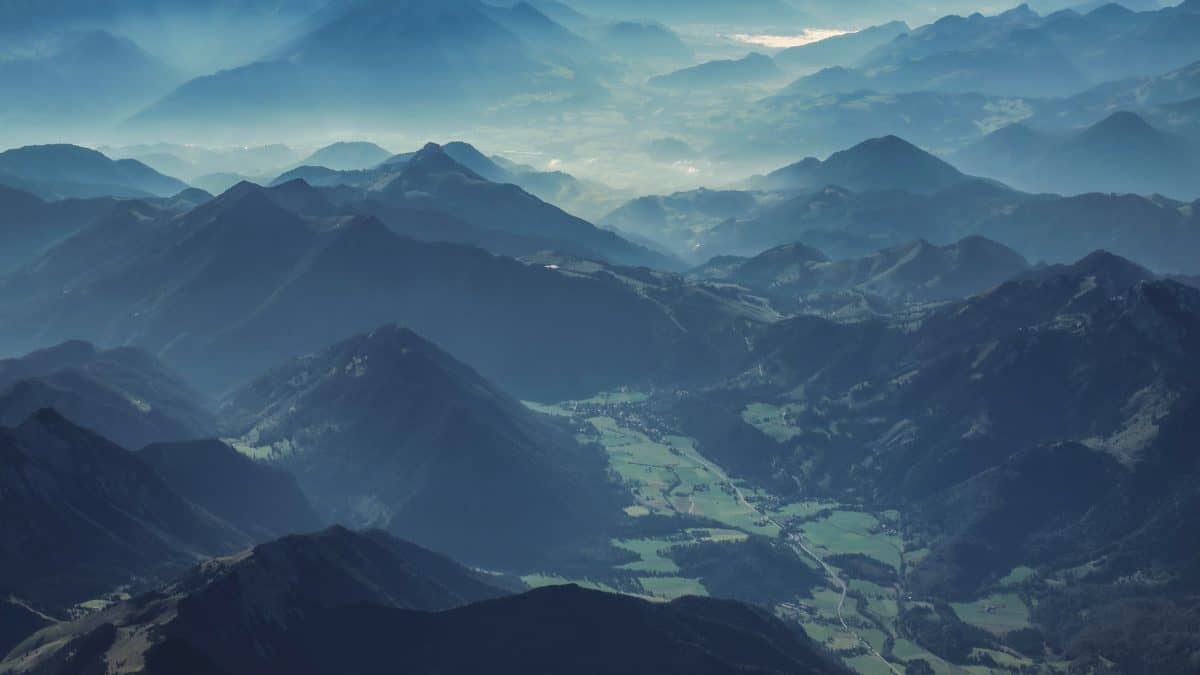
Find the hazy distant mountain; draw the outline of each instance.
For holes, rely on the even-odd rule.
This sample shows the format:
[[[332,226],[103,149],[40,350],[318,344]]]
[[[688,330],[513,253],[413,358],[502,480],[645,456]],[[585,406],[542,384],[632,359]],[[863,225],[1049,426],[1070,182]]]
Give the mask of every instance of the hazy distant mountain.
[[[758,199],[753,193],[734,190],[716,190],[700,189],[664,196],[646,196],[630,201],[603,217],[602,223],[673,247],[678,250],[690,247],[698,229],[708,229],[730,219],[747,215],[758,205]]]
[[[770,80],[779,77],[782,73],[771,57],[755,52],[737,60],[715,60],[686,68],[653,78],[649,81],[649,85],[660,88],[685,90],[690,89],[703,90],[714,87],[736,86]]]
[[[806,45],[784,49],[775,55],[775,62],[786,68],[822,68],[834,66],[850,66],[862,58],[872,50],[910,32],[908,25],[901,21],[893,21],[888,23],[869,27],[859,31],[828,38]]]
[[[235,530],[198,511],[168,488],[154,470],[133,454],[103,438],[74,425],[53,411],[39,411],[15,428],[0,430],[0,481],[4,486],[0,516],[0,528],[5,534],[0,562],[6,584],[28,599],[60,606],[77,602],[168,565],[178,565],[246,543]]]
[[[719,0],[696,0],[692,2],[679,2],[675,0],[577,0],[568,3],[583,11],[602,17],[621,19],[640,19],[652,17],[673,25],[699,24],[748,27],[754,26],[777,25],[779,21],[796,22],[803,21],[806,16],[793,5],[783,0],[747,0],[734,6]]]
[[[921,241],[880,251],[865,258],[831,261],[819,251],[799,244],[781,246],[749,259],[718,258],[692,272],[702,278],[731,282],[745,286],[771,299],[780,311],[843,314],[858,306],[870,306],[873,312],[886,312],[890,308],[916,303],[959,299],[990,289],[1028,269],[1029,263],[1016,252],[998,243],[979,237],[971,237],[941,248]]]
[[[181,76],[127,39],[99,30],[63,34],[42,42],[32,53],[13,58],[6,54],[0,60],[0,88],[9,91],[21,91],[21,96],[7,96],[0,100],[0,118],[14,137],[21,129],[42,132],[49,123],[69,129],[108,126],[151,102],[179,82]],[[0,17],[7,13],[5,7],[0,7]]]
[[[144,448],[137,453],[138,457],[154,468],[171,489],[194,505],[236,527],[257,542],[292,533],[316,532],[322,523],[292,476],[286,472],[249,459],[221,441],[208,440],[177,443],[158,443]]]
[[[947,163],[895,136],[888,136],[867,141],[847,150],[835,153],[824,161],[810,158],[770,173],[764,178],[751,181],[755,188],[773,190],[800,190],[836,186],[858,191],[887,190],[906,190],[917,193],[932,193],[965,181],[969,178]]]
[[[569,64],[543,61],[545,54],[524,38],[496,21],[487,6],[477,0],[407,0],[398,4],[376,0],[360,0],[341,5],[321,16],[323,20],[310,31],[260,61],[190,81],[132,119],[128,130],[176,129],[183,125],[211,134],[227,134],[229,129],[270,122],[278,129],[337,120],[337,124],[356,123],[360,127],[390,128],[398,112],[428,120],[480,119],[479,109],[525,94],[555,89],[565,102],[573,96],[590,94],[594,87],[588,78],[576,77]]]
[[[407,330],[389,325],[278,368],[235,392],[223,406],[229,434],[256,456],[289,468],[329,520],[385,528],[397,535],[418,540],[472,562],[494,566],[539,560],[548,550],[589,533],[602,532],[622,504],[617,487],[608,483],[605,459],[594,448],[578,446],[568,430],[538,416],[441,350]]]
[[[416,546],[377,532],[358,534],[337,528],[319,534],[283,539],[233,557],[211,561],[162,591],[70,624],[51,627],[29,639],[3,665],[14,672],[63,673],[112,661],[117,653],[136,659],[148,675],[178,673],[183,666],[196,673],[236,672],[333,674],[351,671],[367,675],[393,671],[399,661],[412,673],[474,674],[497,667],[522,671],[547,671],[569,662],[583,675],[606,673],[845,673],[799,633],[760,610],[730,602],[693,598],[662,604],[564,586],[509,596],[494,584],[499,582]],[[144,641],[133,640],[151,625],[157,626]],[[33,654],[45,642],[57,645]],[[614,651],[612,644],[630,647]]]
[[[109,196],[126,197],[172,196],[188,188],[182,181],[160,174],[137,160],[111,160],[99,152],[72,145],[46,145],[42,146],[29,146],[0,153],[0,183],[36,194],[45,199],[88,198]]]
[[[1154,128],[1133,112],[1118,112],[1079,133],[1061,138],[1038,133],[1025,127],[1011,127],[996,132],[956,155],[973,171],[1008,180],[1023,188],[1074,194],[1089,192],[1128,192],[1144,194],[1163,193],[1174,197],[1192,199],[1200,195],[1195,179],[1200,173],[1200,162],[1196,158],[1197,143]]]
[[[430,144],[398,168],[398,173],[387,178],[373,197],[390,206],[446,213],[482,229],[546,241],[542,247],[570,254],[607,260],[615,263],[669,268],[675,266],[670,259],[631,243],[611,232],[602,230],[551,205],[538,200],[514,185],[493,183],[457,162],[441,147]],[[476,153],[476,164],[496,176],[496,165]],[[460,154],[474,150],[468,146],[457,148]]]
[[[138,448],[151,442],[188,440],[212,434],[216,428],[215,418],[205,402],[188,385],[149,354],[133,348],[101,350],[86,342],[67,342],[55,347],[39,350],[20,358],[0,360],[0,425],[15,426],[40,409],[54,408],[76,424],[90,429],[128,448]]]
[[[321,148],[299,163],[304,166],[315,167],[322,167],[339,171],[359,170],[372,168],[390,158],[393,154],[376,144],[367,142],[340,142]]]
[[[662,24],[651,22],[644,23],[628,21],[622,21],[606,27],[599,41],[601,46],[620,58],[631,61],[668,63],[682,66],[694,63],[694,53],[674,32]]]

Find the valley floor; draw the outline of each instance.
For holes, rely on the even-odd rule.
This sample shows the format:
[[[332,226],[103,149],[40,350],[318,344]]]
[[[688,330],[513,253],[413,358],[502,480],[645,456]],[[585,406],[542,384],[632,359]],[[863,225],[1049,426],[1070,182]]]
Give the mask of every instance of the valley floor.
[[[998,674],[1038,667],[1050,673],[1054,665],[1036,661],[1014,651],[976,650],[965,664],[950,664],[916,643],[902,630],[900,618],[905,609],[933,604],[909,594],[902,581],[907,568],[929,552],[918,542],[904,539],[903,514],[895,510],[875,511],[826,499],[791,502],[729,474],[698,451],[694,439],[680,435],[654,413],[646,393],[624,391],[550,405],[527,403],[534,410],[571,419],[583,439],[604,445],[612,470],[630,489],[636,501],[624,510],[635,519],[655,517],[678,518],[680,528],[646,537],[613,540],[611,545],[638,556],[638,560],[614,566],[613,574],[581,579],[549,572],[523,577],[532,587],[568,583],[662,600],[688,595],[709,595],[702,579],[688,576],[668,554],[678,547],[709,542],[741,542],[755,536],[784,541],[795,555],[824,580],[806,596],[776,599],[775,614],[802,626],[808,635],[842,658],[848,666],[865,675],[903,674],[911,661],[924,660],[937,675]],[[962,621],[997,635],[1029,626],[1029,609],[1015,590],[952,605]],[[864,557],[897,580],[889,583],[868,581],[838,565]],[[1010,577],[1014,586],[1026,575],[1020,567]],[[696,519],[719,526],[694,527]]]

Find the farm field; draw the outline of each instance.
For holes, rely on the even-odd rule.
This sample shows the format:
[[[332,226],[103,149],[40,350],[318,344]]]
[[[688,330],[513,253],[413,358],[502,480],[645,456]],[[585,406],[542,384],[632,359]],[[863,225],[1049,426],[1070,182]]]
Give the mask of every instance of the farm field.
[[[588,400],[547,405],[529,403],[531,409],[574,419],[582,437],[605,448],[612,472],[629,487],[635,502],[623,508],[630,517],[673,516],[699,517],[721,524],[716,528],[684,528],[672,533],[610,540],[612,545],[638,557],[613,567],[641,587],[640,596],[661,602],[688,595],[708,595],[701,580],[682,576],[680,567],[670,557],[671,548],[706,541],[741,541],[754,534],[776,539],[786,531],[800,533],[807,546],[823,559],[841,555],[863,555],[900,573],[904,565],[913,565],[928,553],[928,548],[905,552],[905,541],[897,529],[901,514],[895,511],[874,513],[848,508],[828,499],[786,503],[758,487],[728,476],[720,467],[700,454],[692,438],[663,432],[640,404],[646,397],[636,392],[599,395]],[[903,600],[898,589],[850,577],[829,560],[830,568],[847,584],[850,594],[838,612],[842,589],[833,580],[776,611],[797,621],[811,637],[844,658],[848,666],[863,674],[893,673],[879,657],[864,652],[866,643],[881,654],[890,637],[894,640],[889,661],[902,673],[905,662],[922,658],[940,675],[964,675],[989,669],[952,665],[898,634],[897,624]],[[1028,610],[1015,594],[1005,593],[954,606],[963,620],[998,634],[1028,625]],[[574,583],[612,591],[603,583],[565,579],[551,573],[524,578],[531,585]],[[756,407],[746,412],[763,425],[782,418],[780,411]],[[1014,585],[1034,572],[1026,568],[1015,569],[1004,581]],[[797,549],[801,559],[816,571],[824,571],[817,561]],[[1000,653],[1007,660],[1019,660],[1015,655]],[[861,614],[857,597],[866,600]],[[776,434],[791,433],[776,427]],[[997,663],[1011,665],[997,656]]]
[[[978,626],[993,633],[1002,634],[1015,630],[1028,627],[1030,615],[1027,606],[1016,593],[1000,593],[968,603],[950,603],[953,609],[962,621]]]

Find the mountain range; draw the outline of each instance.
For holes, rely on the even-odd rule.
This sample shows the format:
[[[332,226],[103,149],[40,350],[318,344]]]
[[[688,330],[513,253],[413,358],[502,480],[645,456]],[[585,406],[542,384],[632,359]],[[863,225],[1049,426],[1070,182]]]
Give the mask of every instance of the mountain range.
[[[883,250],[865,258],[831,261],[820,251],[797,243],[777,247],[752,258],[718,257],[691,272],[699,278],[742,285],[767,298],[784,314],[818,313],[846,318],[866,307],[868,315],[894,311],[915,304],[959,299],[989,290],[1027,270],[1029,263],[1012,249],[981,237],[969,237],[954,244],[940,247],[921,241]]]
[[[116,671],[155,673],[231,673],[390,673],[401,660],[414,673],[473,673],[497,666],[534,671],[553,670],[568,662],[579,673],[846,673],[803,636],[765,612],[735,603],[693,597],[664,605],[565,585],[513,595],[501,579],[488,577],[414,545],[377,532],[356,533],[336,528],[312,535],[290,537],[203,564],[168,587],[73,623],[51,626],[29,638],[0,665],[7,672],[61,673],[121,661]]]
[[[33,193],[44,199],[53,200],[68,198],[123,197],[170,197],[189,188],[185,183],[157,172],[136,160],[111,160],[99,152],[73,145],[48,145],[44,146],[30,146],[0,152],[0,184]]]
[[[1154,193],[1167,194],[1177,198],[1195,199],[1200,193],[1191,177],[1200,169],[1195,158],[1195,142],[1155,128],[1134,112],[1118,112],[1084,130],[1065,137],[1040,132],[1023,125],[1006,127],[963,149],[954,156],[966,169],[1003,179],[1026,189],[1038,188],[1069,194],[1087,192]]]
[[[494,567],[544,559],[548,552],[606,531],[624,503],[617,485],[608,485],[606,460],[596,448],[579,445],[568,428],[532,412],[438,348],[409,331],[388,325],[273,370],[230,395],[224,405],[226,432],[245,452],[290,470],[329,521],[384,528],[469,561]]]

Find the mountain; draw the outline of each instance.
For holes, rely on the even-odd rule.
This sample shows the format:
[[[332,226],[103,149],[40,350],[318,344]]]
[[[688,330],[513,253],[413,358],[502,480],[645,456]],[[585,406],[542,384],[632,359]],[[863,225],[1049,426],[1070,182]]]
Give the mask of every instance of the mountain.
[[[104,215],[116,204],[111,197],[85,200],[68,200],[49,202],[28,192],[0,185],[0,273],[6,273],[35,258],[53,244],[77,232]]]
[[[6,654],[23,640],[37,631],[55,622],[53,619],[27,606],[24,602],[10,598],[0,599],[0,650]]]
[[[663,604],[565,586],[508,596],[494,580],[413,545],[377,532],[353,533],[338,527],[320,534],[282,539],[233,557],[210,561],[165,589],[73,623],[47,628],[24,642],[3,665],[7,672],[61,673],[114,661],[119,653],[147,674],[188,672],[325,673],[392,673],[399,658],[414,673],[466,673],[490,670],[547,671],[571,661],[579,673],[844,673],[801,635],[764,612],[734,603],[694,598]],[[132,636],[148,634],[150,638],[136,642]],[[631,648],[611,650],[618,642]]]
[[[621,21],[607,26],[599,39],[600,46],[621,59],[637,62],[660,63],[681,66],[694,64],[694,52],[669,28],[659,23],[650,22]]]
[[[771,57],[754,51],[741,59],[733,60],[718,60],[710,61],[652,78],[649,82],[650,86],[667,89],[692,90],[701,90],[712,87],[737,86],[770,80],[780,76],[782,72]]]
[[[392,153],[373,143],[365,142],[340,142],[321,148],[300,162],[302,166],[322,167],[339,171],[347,171],[373,168],[391,157]]]
[[[883,250],[865,258],[831,261],[819,251],[799,244],[783,245],[752,258],[734,260],[718,258],[692,273],[704,278],[731,282],[745,286],[772,300],[780,311],[845,314],[851,308],[865,304],[876,312],[911,304],[959,299],[988,290],[1027,270],[1029,263],[1016,252],[998,243],[979,237],[970,237],[951,245],[939,247],[922,241]]]
[[[1197,196],[1191,177],[1200,171],[1200,166],[1194,158],[1197,143],[1153,127],[1135,112],[1116,112],[1086,129],[1070,134],[1048,134],[1020,125],[998,130],[959,152],[956,157],[972,170],[1011,181],[1021,187],[1072,194],[1091,192],[1137,193],[1146,194],[1163,193],[1190,199]]]
[[[629,232],[671,246],[677,250],[691,248],[696,228],[711,228],[729,219],[744,216],[758,206],[759,200],[753,193],[735,190],[711,190],[702,188],[697,190],[662,196],[646,196],[631,200],[602,218],[600,222],[624,232]]]
[[[571,434],[530,411],[446,353],[407,330],[388,325],[276,369],[233,393],[223,407],[229,433],[247,453],[288,468],[329,520],[386,528],[399,536],[419,540],[461,558],[493,566],[538,560],[549,549],[605,528],[622,506],[617,488],[608,484],[606,459],[593,448],[578,446]]]
[[[0,509],[0,531],[4,531],[2,565],[5,583],[31,601],[61,607],[93,597],[143,576],[245,544],[238,533],[214,518],[205,515],[174,493],[151,467],[126,450],[93,433],[77,427],[54,411],[42,410],[14,428],[0,430],[0,483],[4,509]]]
[[[180,76],[129,39],[101,30],[86,30],[57,35],[41,42],[36,49],[0,60],[0,86],[7,90],[21,89],[23,95],[0,100],[0,119],[4,119],[10,133],[20,130],[44,132],[46,123],[52,123],[62,130],[108,125],[146,105],[178,83]]]
[[[1191,199],[1200,196],[1192,177],[1200,174],[1200,164],[1195,157],[1196,144],[1152,127],[1135,113],[1118,112],[1059,144],[1053,145],[1028,168],[1028,181],[1037,181],[1051,189],[1071,194],[1097,191],[1104,192],[1163,193],[1178,197]]]
[[[255,541],[261,541],[293,533],[313,532],[320,528],[321,522],[292,476],[284,471],[250,460],[223,442],[209,440],[149,445],[137,452],[137,456],[153,468],[172,490],[196,506],[239,529]]]
[[[740,416],[751,401],[785,406],[796,437],[769,443],[735,460],[746,470],[785,489],[820,490],[914,508],[913,532],[933,545],[933,553],[911,572],[913,588],[942,597],[964,597],[998,580],[1018,564],[1034,565],[1045,575],[1094,559],[1097,583],[1116,583],[1136,569],[1153,570],[1172,583],[1191,583],[1192,566],[1200,553],[1193,544],[1175,545],[1168,534],[1194,515],[1195,493],[1190,481],[1197,467],[1185,444],[1197,395],[1192,375],[1198,367],[1194,345],[1200,324],[1200,291],[1163,279],[1122,258],[1099,251],[1075,263],[1034,269],[989,291],[939,308],[920,320],[833,322],[807,316],[778,323],[758,341],[758,357],[744,374],[703,398],[708,404],[682,403],[684,418],[701,429],[716,429],[721,414]],[[839,425],[836,438],[805,431]],[[1085,600],[1102,604],[1113,599],[1102,595]]]
[[[738,27],[773,26],[782,21],[803,23],[807,16],[791,4],[780,0],[747,0],[735,7],[718,0],[699,0],[687,3],[680,3],[673,0],[650,0],[643,2],[635,0],[577,0],[569,4],[593,15],[616,19],[640,19],[646,17],[654,17],[671,25],[705,24]]]
[[[849,149],[835,153],[823,162],[815,158],[809,158],[775,171],[753,182],[755,188],[773,190],[800,190],[836,186],[856,191],[891,190],[905,190],[916,193],[928,193],[935,192],[968,180],[967,176],[943,161],[896,136],[887,136],[866,141]]]
[[[246,184],[181,215],[141,218],[139,210],[88,229],[47,253],[36,268],[0,283],[0,303],[6,308],[0,334],[11,352],[78,335],[105,344],[129,344],[147,348],[206,392],[220,392],[284,358],[306,354],[356,333],[400,319],[520,396],[555,400],[570,392],[581,394],[661,376],[694,378],[726,361],[715,357],[720,351],[744,349],[743,334],[763,319],[758,308],[735,297],[699,294],[685,298],[694,304],[682,313],[670,304],[683,301],[677,275],[637,272],[623,279],[610,276],[584,277],[496,256],[470,246],[424,242],[399,236],[373,218],[306,218],[284,208],[276,191]],[[646,298],[649,290],[662,293],[657,301]],[[481,330],[493,338],[476,339]],[[319,312],[326,320],[310,321]]]
[[[1032,30],[1012,30],[994,43],[944,51],[928,51],[921,28],[877,48],[861,60],[862,67],[826,72],[800,78],[788,86],[787,92],[815,95],[868,89],[887,93],[904,91],[973,92],[1002,96],[1052,96],[1083,91],[1093,84],[1049,37]],[[902,52],[881,57],[880,52],[895,51],[911,43],[922,43],[917,55]],[[841,77],[830,77],[837,72]]]
[[[0,153],[0,184],[31,192],[44,199],[53,200],[68,198],[172,196],[188,188],[186,184],[157,172],[136,160],[112,160],[98,152],[74,145],[44,145],[19,148]]]
[[[211,433],[216,429],[216,420],[207,403],[182,380],[149,354],[134,348],[101,350],[86,342],[73,341],[31,353],[21,358],[0,360],[0,425],[16,426],[40,409],[53,408],[76,423],[93,430],[125,447],[138,448],[153,442],[195,439]]]
[[[614,233],[602,230],[530,195],[515,185],[494,183],[457,162],[440,146],[429,144],[405,163],[377,192],[376,199],[390,206],[445,213],[484,229],[546,242],[543,248],[628,265],[642,265],[669,269],[676,266],[670,259],[631,243]],[[490,165],[483,167],[493,173]]]
[[[552,88],[562,95],[558,102],[569,107],[572,97],[590,95],[597,89],[590,79],[576,75],[569,62],[551,59],[532,42],[494,20],[488,6],[478,0],[407,0],[397,3],[374,0],[359,0],[335,5],[312,20],[312,28],[260,60],[189,81],[131,119],[126,128],[132,132],[175,131],[185,126],[195,133],[226,137],[230,130],[268,122],[278,129],[298,128],[338,120],[340,124],[355,123],[360,128],[389,129],[398,110],[414,120],[482,120],[479,109]]]
[[[869,27],[862,30],[828,38],[806,45],[784,49],[775,55],[775,60],[780,66],[791,69],[812,68],[820,68],[852,65],[872,50],[910,32],[909,26],[901,21],[893,21],[888,23]]]

